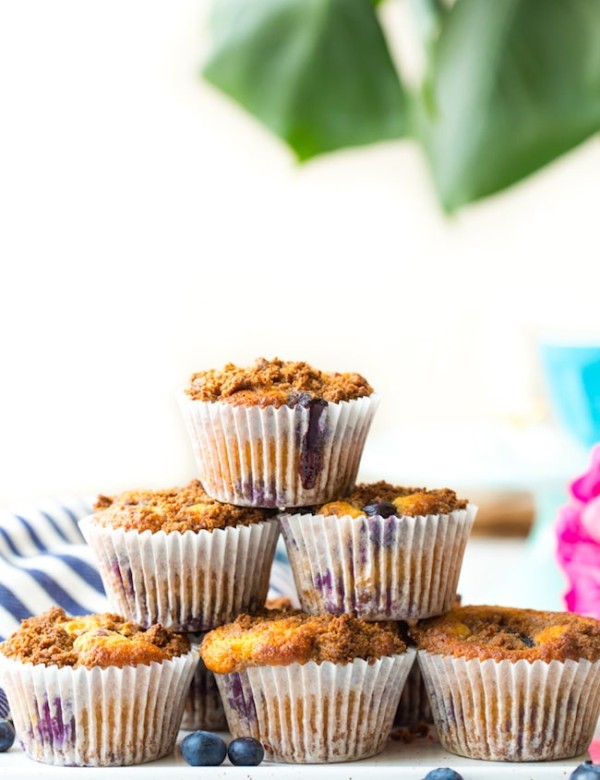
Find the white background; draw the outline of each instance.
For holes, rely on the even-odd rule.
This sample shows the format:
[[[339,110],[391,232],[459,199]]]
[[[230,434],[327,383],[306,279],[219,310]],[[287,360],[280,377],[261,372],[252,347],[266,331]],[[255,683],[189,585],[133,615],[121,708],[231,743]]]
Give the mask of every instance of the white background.
[[[535,341],[543,331],[598,334],[600,146],[597,138],[513,190],[447,219],[437,207],[422,154],[408,141],[339,153],[298,168],[288,151],[249,117],[202,81],[199,72],[208,44],[205,0],[4,0],[0,4],[0,504],[58,495],[180,483],[194,475],[192,457],[174,398],[175,389],[195,370],[266,356],[309,360],[320,368],[363,372],[383,397],[371,439],[397,443],[385,474],[398,479],[417,470],[428,480],[428,451],[436,449],[436,479],[446,457],[449,477],[469,483],[471,462],[454,432],[522,427],[539,418],[541,391],[535,363]],[[392,24],[404,18],[401,2],[387,12]]]

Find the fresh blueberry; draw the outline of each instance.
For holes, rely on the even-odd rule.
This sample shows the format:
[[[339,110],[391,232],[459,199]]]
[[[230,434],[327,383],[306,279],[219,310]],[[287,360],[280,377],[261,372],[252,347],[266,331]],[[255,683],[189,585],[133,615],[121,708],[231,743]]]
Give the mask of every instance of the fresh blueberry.
[[[576,767],[572,774],[570,776],[570,780],[598,780],[600,777],[600,765],[594,764],[589,760]]]
[[[463,780],[463,777],[459,773],[452,769],[446,767],[444,768],[438,768],[434,769],[427,773],[423,780]]]
[[[378,502],[374,502],[361,508],[369,517],[375,516],[379,516],[386,518],[397,514],[397,508],[393,503],[385,501]]]
[[[182,740],[181,747],[183,757],[187,763],[193,766],[219,766],[224,760],[227,754],[227,748],[223,739],[217,735],[213,733],[205,731],[197,731],[188,735]]]
[[[228,757],[233,765],[242,766],[256,766],[260,764],[264,757],[264,750],[260,742],[251,737],[241,737],[233,740],[229,745],[228,752]]]
[[[15,731],[11,722],[4,719],[0,719],[0,752],[5,752],[13,745],[15,738]]]

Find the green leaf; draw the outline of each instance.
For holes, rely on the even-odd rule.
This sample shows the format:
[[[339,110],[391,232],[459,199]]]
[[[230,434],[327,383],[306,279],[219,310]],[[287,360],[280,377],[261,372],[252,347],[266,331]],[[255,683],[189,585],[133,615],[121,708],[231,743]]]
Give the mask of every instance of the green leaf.
[[[213,50],[203,70],[205,78],[236,100],[290,145],[300,160],[344,147],[400,137],[406,132],[406,98],[391,58],[371,0],[216,0],[213,13]]]
[[[447,16],[434,50],[434,57],[427,80],[427,94],[418,111],[417,131],[427,153],[441,201],[448,211],[508,187],[577,145],[600,129],[600,2],[595,0],[458,0]]]

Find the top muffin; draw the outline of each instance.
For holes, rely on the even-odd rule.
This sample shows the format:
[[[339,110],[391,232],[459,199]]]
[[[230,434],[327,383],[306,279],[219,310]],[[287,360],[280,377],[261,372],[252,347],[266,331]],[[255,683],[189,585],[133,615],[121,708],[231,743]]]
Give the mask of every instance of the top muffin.
[[[94,668],[120,667],[166,661],[189,652],[190,644],[186,637],[164,628],[158,624],[146,629],[117,615],[109,613],[70,617],[60,607],[54,607],[40,615],[24,620],[19,630],[0,645],[0,651],[7,657],[34,664]]]
[[[586,659],[593,662],[600,659],[600,621],[566,612],[551,612],[484,605],[454,608],[442,616],[421,621],[409,631],[417,643],[419,648],[435,654],[452,655],[459,658],[500,661],[505,659],[515,662],[522,659],[532,662],[538,659],[547,662]]]
[[[358,517],[373,516],[389,517],[394,516],[417,516],[435,514],[447,514],[458,509],[464,509],[467,505],[466,499],[459,499],[454,491],[447,488],[431,490],[425,488],[396,486],[384,481],[374,483],[359,484],[349,495],[315,508],[314,514]]]
[[[352,400],[373,394],[373,389],[359,373],[327,373],[316,369],[305,362],[283,361],[277,358],[269,360],[260,357],[252,367],[245,368],[229,363],[221,370],[210,370],[194,373],[185,391],[191,399],[207,402],[221,401],[236,406],[280,407],[286,405],[292,408],[296,406],[308,406],[316,400],[335,403]]]
[[[407,646],[400,637],[397,626],[391,622],[370,623],[347,614],[340,615],[324,614],[311,616],[299,610],[268,610],[258,615],[241,615],[233,622],[212,631],[206,635],[201,647],[201,656],[208,669],[214,673],[224,674],[256,666],[273,665],[303,664],[309,661],[343,663],[359,658],[369,661],[388,655],[403,653]]]
[[[111,527],[142,532],[148,530],[154,533],[159,531],[184,533],[189,530],[195,532],[257,523],[273,516],[274,512],[267,510],[249,507],[241,507],[226,503],[220,503],[206,494],[199,480],[192,480],[188,485],[164,490],[132,490],[110,497],[100,495],[94,506],[94,522],[106,527]]]

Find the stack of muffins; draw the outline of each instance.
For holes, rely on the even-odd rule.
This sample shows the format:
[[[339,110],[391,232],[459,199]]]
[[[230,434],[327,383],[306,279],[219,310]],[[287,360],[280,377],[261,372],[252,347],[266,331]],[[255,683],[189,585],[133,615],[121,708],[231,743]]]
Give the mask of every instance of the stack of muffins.
[[[260,360],[249,370],[228,364],[223,370],[197,373],[179,399],[192,441],[203,486],[213,497],[238,505],[284,509],[279,520],[303,610],[244,615],[207,635],[200,652],[208,668],[216,673],[231,734],[259,738],[271,759],[299,762],[347,761],[366,757],[381,751],[392,727],[401,692],[416,654],[401,638],[396,621],[443,615],[454,603],[462,558],[476,510],[449,490],[402,489],[382,482],[356,487],[355,482],[363,447],[378,400],[367,380],[356,374],[327,374],[302,363]]]
[[[248,506],[287,507],[279,519],[304,613],[245,616],[206,635],[200,652],[208,668],[216,673],[232,735],[258,737],[271,759],[304,762],[353,760],[375,754],[384,747],[414,654],[397,636],[397,620],[419,648],[419,661],[440,741],[449,751],[475,758],[516,761],[557,759],[577,755],[589,745],[600,707],[600,624],[595,620],[565,614],[487,607],[456,607],[456,589],[464,552],[476,509],[450,491],[402,488],[382,483],[354,486],[361,452],[378,399],[366,381],[358,375],[323,374],[304,364],[260,361],[251,370],[228,366],[194,375],[181,401],[203,484],[214,498]],[[421,701],[418,675],[406,700]]]
[[[398,487],[384,482],[355,485],[362,450],[379,398],[359,374],[323,373],[304,363],[259,360],[251,369],[233,366],[194,374],[179,399],[193,445],[200,480],[172,490],[130,492],[98,499],[93,515],[81,522],[82,532],[95,553],[110,605],[128,621],[109,637],[158,637],[160,648],[200,644],[201,661],[191,652],[194,681],[187,696],[183,728],[228,728],[234,737],[251,736],[261,740],[269,759],[291,762],[352,761],[382,751],[397,712],[410,721],[420,717],[421,675],[413,670],[401,708],[398,704],[417,652],[440,740],[449,751],[479,759],[538,760],[576,755],[589,744],[600,704],[600,623],[575,616],[493,608],[456,607],[456,591],[463,555],[477,509],[450,490]],[[270,571],[280,529],[286,545],[302,609],[265,609]],[[102,644],[107,617],[92,631],[72,621],[60,635],[75,636],[70,645]],[[183,713],[182,684],[189,685],[191,667],[166,696],[162,685],[158,698],[164,707],[179,696],[171,722]],[[153,759],[169,748],[124,760],[109,754],[99,762],[86,753],[81,763],[122,763]],[[61,627],[68,619],[54,615]],[[122,696],[126,684],[117,676]]]

